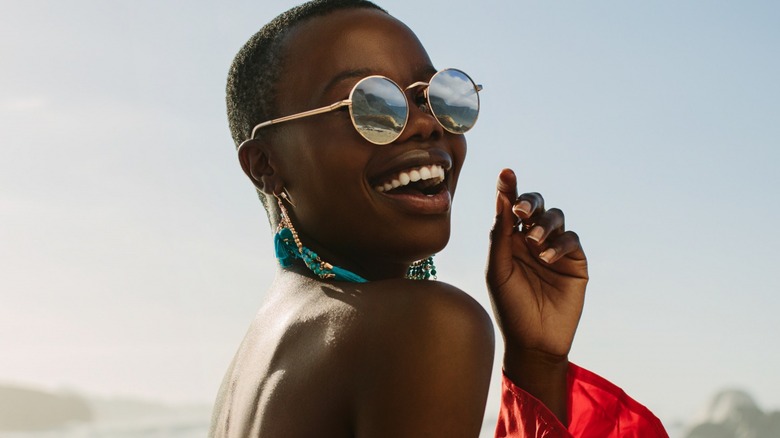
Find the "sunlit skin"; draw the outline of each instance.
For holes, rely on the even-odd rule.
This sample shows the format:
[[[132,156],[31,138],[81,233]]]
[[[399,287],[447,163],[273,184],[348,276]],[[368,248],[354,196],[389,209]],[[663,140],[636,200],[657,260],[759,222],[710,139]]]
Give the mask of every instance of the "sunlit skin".
[[[492,369],[494,338],[492,324],[484,309],[462,290],[442,282],[404,280],[403,276],[409,263],[441,250],[449,240],[451,208],[397,199],[374,190],[374,180],[398,168],[442,162],[448,168],[444,189],[453,195],[466,152],[465,136],[446,133],[430,114],[412,104],[408,125],[400,138],[388,146],[372,146],[355,131],[346,112],[338,111],[285,123],[269,138],[250,142],[240,150],[241,166],[258,189],[273,197],[287,190],[296,204],[286,206],[303,241],[328,261],[374,281],[361,284],[320,281],[305,268],[280,269],[228,372],[217,400],[212,428],[212,436],[292,437],[317,436],[413,437],[420,436],[475,437],[479,435]],[[488,263],[487,280],[496,315],[506,343],[505,370],[516,383],[542,400],[565,422],[565,371],[567,359],[582,307],[588,268],[576,234],[564,231],[563,214],[558,210],[545,210],[540,194],[517,195],[515,174],[505,169],[499,176],[495,220]],[[428,79],[436,71],[415,35],[404,24],[376,10],[343,10],[305,22],[286,38],[279,115],[293,114],[344,99],[353,85],[366,74],[382,74],[403,86]],[[518,218],[539,228],[521,232],[516,225]],[[538,243],[528,238],[539,232]]]

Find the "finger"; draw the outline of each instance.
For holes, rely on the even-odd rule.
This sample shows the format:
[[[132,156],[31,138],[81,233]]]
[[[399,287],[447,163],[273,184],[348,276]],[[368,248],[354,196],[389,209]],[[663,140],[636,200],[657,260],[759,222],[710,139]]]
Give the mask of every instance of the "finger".
[[[544,199],[541,194],[534,192],[529,193],[524,193],[517,198],[513,206],[513,212],[519,219],[524,220],[529,219],[544,212]]]
[[[503,169],[499,174],[497,182],[497,187],[498,195],[503,195],[510,201],[510,205],[517,197],[517,179],[515,173],[510,169]]]
[[[527,231],[526,239],[532,240],[538,245],[543,244],[550,235],[557,235],[563,233],[565,225],[565,218],[563,213],[560,209],[554,208],[543,213],[534,219],[534,225]]]
[[[584,259],[580,242],[578,235],[572,231],[567,231],[553,239],[550,239],[548,248],[543,251],[539,256],[539,258],[548,264],[553,264],[565,256],[574,256],[578,259]]]
[[[508,236],[512,234],[514,225],[514,216],[510,207],[517,197],[517,177],[511,169],[503,169],[499,174],[497,184],[496,224],[494,224],[494,229],[498,229],[501,235]]]
[[[508,263],[496,262],[503,260],[510,260],[512,255],[511,238],[514,231],[515,219],[511,206],[517,197],[517,177],[511,169],[503,169],[499,174],[497,182],[496,209],[495,220],[491,231],[488,270],[488,275],[497,280],[506,278],[510,273],[501,271],[507,269]]]

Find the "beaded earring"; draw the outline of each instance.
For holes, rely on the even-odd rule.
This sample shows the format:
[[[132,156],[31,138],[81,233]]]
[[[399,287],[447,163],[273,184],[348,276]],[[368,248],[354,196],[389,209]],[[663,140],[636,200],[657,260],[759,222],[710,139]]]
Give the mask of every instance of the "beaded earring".
[[[407,279],[418,280],[437,280],[437,272],[433,260],[433,256],[414,262],[408,269],[406,276]]]
[[[347,270],[323,261],[316,253],[301,243],[297,232],[293,226],[288,213],[282,202],[282,197],[294,205],[285,190],[280,196],[276,196],[281,216],[274,239],[276,256],[281,266],[286,268],[292,265],[295,259],[301,259],[308,268],[322,279],[361,283],[368,281],[364,278]]]

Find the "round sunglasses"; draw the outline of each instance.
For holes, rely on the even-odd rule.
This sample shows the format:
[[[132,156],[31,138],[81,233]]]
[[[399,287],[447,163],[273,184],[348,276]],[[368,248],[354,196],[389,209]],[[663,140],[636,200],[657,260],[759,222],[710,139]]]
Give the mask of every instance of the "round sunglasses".
[[[400,137],[407,123],[409,115],[409,102],[405,91],[418,87],[424,87],[424,95],[428,109],[443,129],[454,134],[463,134],[472,128],[477,120],[480,106],[478,92],[482,90],[482,86],[477,84],[466,74],[460,70],[449,68],[435,73],[428,82],[416,82],[403,89],[389,78],[378,75],[367,76],[356,83],[347,99],[339,101],[327,106],[263,122],[253,127],[251,139],[254,139],[258,130],[271,125],[332,111],[345,106],[349,106],[350,116],[354,127],[361,136],[373,144],[384,145],[391,143]]]

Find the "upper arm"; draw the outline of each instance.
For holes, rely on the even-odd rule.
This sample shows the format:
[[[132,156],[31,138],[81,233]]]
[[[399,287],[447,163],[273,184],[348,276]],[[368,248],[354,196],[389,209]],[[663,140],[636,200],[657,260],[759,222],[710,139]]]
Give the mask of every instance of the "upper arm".
[[[361,365],[355,376],[354,423],[355,435],[359,437],[411,437],[422,436],[477,437],[481,427],[490,380],[494,350],[494,338],[492,324],[485,310],[462,291],[442,283],[430,283],[421,286],[410,285],[413,290],[424,286],[424,290],[402,291],[388,301],[382,301],[374,318],[364,326],[365,330],[362,336]]]

